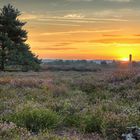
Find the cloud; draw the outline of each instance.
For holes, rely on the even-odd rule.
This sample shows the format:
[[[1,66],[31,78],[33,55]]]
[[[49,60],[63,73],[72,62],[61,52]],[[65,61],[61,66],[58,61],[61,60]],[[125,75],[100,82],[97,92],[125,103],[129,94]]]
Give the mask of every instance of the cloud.
[[[140,37],[140,34],[136,34],[132,35],[135,36]]]
[[[43,15],[39,15],[30,13],[25,13],[27,12],[23,13],[20,17],[21,20],[35,20],[39,18],[43,18],[44,16]]]
[[[74,2],[91,2],[95,0],[67,0],[65,1]]]
[[[52,50],[57,51],[70,50],[76,50],[78,48],[70,47],[46,47],[42,48],[36,48],[33,50],[42,50],[43,51],[47,50],[51,50],[54,51]]]
[[[131,12],[131,13],[134,11],[128,10],[121,10],[113,12],[115,11],[113,10],[102,10],[100,11],[96,11],[92,13],[89,14],[81,12],[77,13],[72,13],[64,14],[64,13],[60,15],[51,14],[33,13],[23,13],[20,17],[21,20],[29,20],[38,22],[42,22],[46,23],[51,21],[52,22],[56,24],[56,22],[60,22],[62,23],[60,24],[65,24],[69,22],[70,23],[87,23],[104,22],[125,22],[129,20],[125,18],[122,18],[122,16],[119,16],[124,14],[127,15]],[[57,23],[59,24],[61,23]]]
[[[127,22],[128,20],[127,19],[113,18],[95,18],[97,17],[93,18],[74,18],[70,17],[72,18],[64,17],[47,17],[45,18],[38,18],[37,20],[41,22],[41,21],[44,22],[50,21],[55,22],[65,22],[69,23],[67,22],[72,23],[88,23],[103,22]]]
[[[114,43],[119,44],[117,43],[124,44],[132,44],[130,45],[135,44],[140,44],[140,38],[123,38],[117,37],[119,38],[115,38],[111,39],[113,38],[102,39],[92,40],[88,42],[100,43],[107,44],[112,44]]]
[[[134,0],[106,0],[104,1],[116,2],[130,2]]]
[[[138,37],[140,37],[140,34],[136,34],[128,35],[122,34],[124,35],[111,34],[104,34],[101,36],[106,37],[114,37],[119,38],[117,37],[121,38],[119,37],[123,38],[127,38],[131,40],[132,38],[135,39],[139,40]]]
[[[68,14],[63,17],[65,18],[75,18],[73,19],[79,18],[77,19],[81,18],[84,18],[85,16],[81,14]]]
[[[64,46],[71,45],[73,43],[71,42],[66,42],[62,43],[58,43],[54,45],[58,47],[61,46],[61,47]]]
[[[62,27],[66,26],[70,26],[77,27],[81,25],[75,24],[70,23],[72,24],[69,23],[55,23],[49,22],[51,23],[47,22],[46,24],[48,25],[55,26],[64,26]]]
[[[103,37],[122,37],[122,35],[117,35],[107,34],[103,34]]]
[[[45,32],[40,34],[40,35],[45,36],[58,35],[66,35],[75,34],[88,33],[100,33],[109,32],[113,32],[122,31],[118,29],[118,30],[113,29],[111,30],[107,29],[109,30],[81,30],[71,31],[57,32]]]

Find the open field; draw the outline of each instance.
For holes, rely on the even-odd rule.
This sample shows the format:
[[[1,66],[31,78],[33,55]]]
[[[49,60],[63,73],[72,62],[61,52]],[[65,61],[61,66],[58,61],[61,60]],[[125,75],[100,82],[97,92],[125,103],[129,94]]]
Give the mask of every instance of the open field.
[[[122,133],[125,132],[128,126],[140,125],[140,73],[139,69],[132,70],[124,69],[126,70],[118,69],[114,70],[110,69],[106,70],[94,71],[90,72],[66,71],[42,72],[34,73],[36,72],[22,73],[0,73],[0,139],[8,140],[11,139],[16,140],[20,139],[31,140],[44,140],[48,139],[53,140],[63,140],[61,139],[79,140],[83,139],[88,140],[118,140]]]

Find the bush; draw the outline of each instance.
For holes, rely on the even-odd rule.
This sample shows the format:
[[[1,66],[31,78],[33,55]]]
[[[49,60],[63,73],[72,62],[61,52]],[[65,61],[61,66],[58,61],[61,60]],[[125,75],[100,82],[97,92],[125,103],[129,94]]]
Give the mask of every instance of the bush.
[[[81,128],[83,127],[84,132],[89,133],[93,133],[94,132],[103,134],[104,133],[104,129],[105,125],[104,120],[102,116],[103,115],[100,115],[97,113],[93,115],[86,115],[83,119],[83,126]]]
[[[96,84],[95,83],[95,82],[85,80],[79,79],[81,80],[76,82],[78,83],[75,83],[76,89],[78,86],[79,90],[80,90],[87,93],[90,93],[96,90],[97,88]]]
[[[49,87],[49,89],[51,92],[54,98],[57,97],[62,97],[62,96],[66,97],[67,96],[68,88],[67,89],[66,85],[57,85],[53,86],[53,85]]]
[[[26,88],[24,87],[29,88],[42,88],[45,83],[45,81],[44,80],[40,80],[28,78],[29,79],[13,79],[10,81],[10,85],[13,85],[11,86],[18,88],[16,87],[21,88]]]
[[[111,82],[115,83],[124,82],[126,80],[134,79],[132,78],[134,77],[138,74],[137,73],[136,71],[128,71],[130,70],[123,71],[119,70],[121,71],[116,71],[113,73],[112,74],[109,78],[109,80],[108,78],[109,82],[113,83]]]
[[[55,129],[58,125],[60,123],[60,119],[59,115],[56,115],[58,114],[49,110],[44,109],[38,110],[40,109],[32,109],[34,110],[29,109],[25,109],[21,112],[19,112],[9,117],[8,116],[8,121],[9,121],[13,122],[19,126],[24,127],[25,127],[30,131],[34,132],[38,132],[42,130],[49,129]]]
[[[140,76],[138,74],[138,76],[134,78],[134,82],[137,84],[140,83]]]
[[[11,123],[4,123],[6,122],[1,123],[0,121],[0,140],[10,140],[10,139],[14,140],[18,140],[24,137],[24,139],[29,139],[30,135],[31,136],[29,132],[25,129],[17,127],[15,124],[10,122]]]
[[[68,127],[74,127],[79,128],[80,127],[80,123],[81,119],[80,116],[79,116],[75,114],[71,115],[73,114],[69,115],[71,114],[67,115],[64,119],[64,125]]]
[[[128,123],[129,122],[131,121],[127,119],[129,118],[127,116],[122,114],[120,115],[112,114],[108,114],[108,117],[106,119],[106,131],[105,133],[108,140],[113,140],[120,137],[125,131],[126,133],[126,128],[129,126]]]

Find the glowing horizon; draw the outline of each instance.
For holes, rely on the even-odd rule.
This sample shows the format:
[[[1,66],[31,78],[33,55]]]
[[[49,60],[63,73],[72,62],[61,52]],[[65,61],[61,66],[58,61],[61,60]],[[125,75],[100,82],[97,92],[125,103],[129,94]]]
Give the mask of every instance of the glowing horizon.
[[[76,0],[39,0],[25,0],[23,1],[19,0],[15,0],[11,2],[10,0],[1,0],[1,7],[6,4],[11,3],[22,12],[20,19],[27,22],[25,28],[29,33],[29,37],[27,43],[30,44],[32,51],[41,58],[56,59],[85,59],[118,60],[128,60],[129,54],[132,54],[134,60],[140,60],[140,9],[140,0]]]

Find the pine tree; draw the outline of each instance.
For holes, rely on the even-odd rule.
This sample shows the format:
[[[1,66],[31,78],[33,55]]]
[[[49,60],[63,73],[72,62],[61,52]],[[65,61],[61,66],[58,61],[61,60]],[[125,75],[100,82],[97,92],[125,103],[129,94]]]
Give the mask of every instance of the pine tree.
[[[40,60],[30,51],[30,47],[25,43],[27,39],[27,31],[23,29],[23,28],[26,23],[19,20],[18,18],[21,14],[19,10],[13,7],[12,5],[8,4],[9,5],[5,6],[1,9],[0,16],[0,62],[1,70],[4,71],[5,69],[5,65],[22,65],[23,67],[23,68],[28,66],[28,69],[34,69],[35,65],[36,67],[38,66],[39,68]]]

